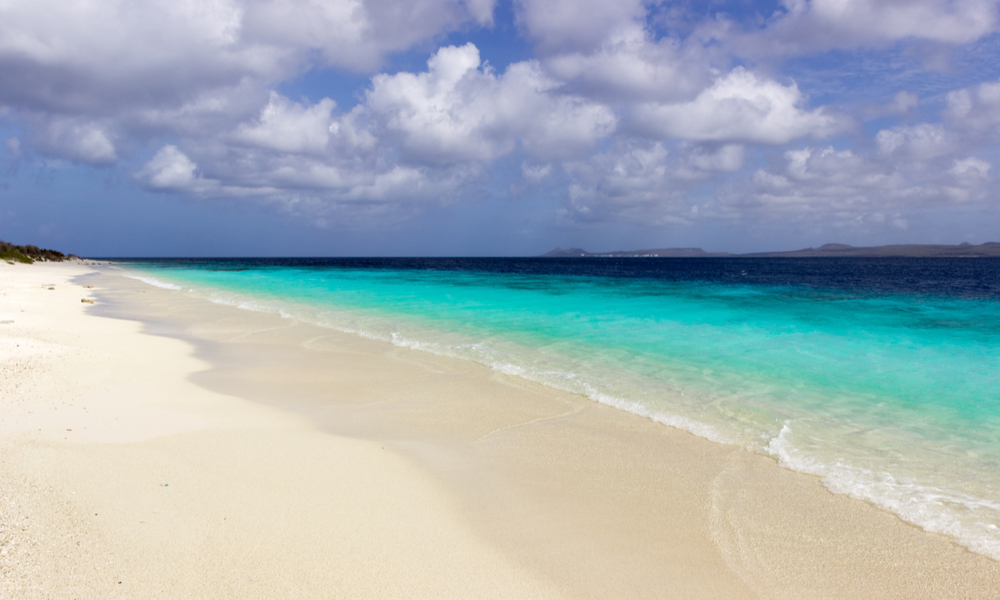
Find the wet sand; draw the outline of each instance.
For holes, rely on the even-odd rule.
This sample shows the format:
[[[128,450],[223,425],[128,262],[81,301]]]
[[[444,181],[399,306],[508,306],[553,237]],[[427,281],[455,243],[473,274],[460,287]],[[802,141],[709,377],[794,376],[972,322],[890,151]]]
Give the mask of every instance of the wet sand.
[[[0,494],[0,597],[208,597],[815,598],[994,598],[1000,586],[1000,563],[966,550],[941,535],[929,534],[863,502],[831,494],[815,478],[780,469],[774,461],[470,363],[401,348],[270,315],[210,303],[184,293],[155,288],[107,269],[47,264],[0,267],[0,321],[14,320],[0,326],[0,476],[6,484]]]

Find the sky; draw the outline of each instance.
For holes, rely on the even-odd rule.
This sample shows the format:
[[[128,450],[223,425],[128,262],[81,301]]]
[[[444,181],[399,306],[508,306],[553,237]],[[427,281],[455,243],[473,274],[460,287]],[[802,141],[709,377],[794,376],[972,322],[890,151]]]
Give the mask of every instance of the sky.
[[[684,246],[731,252],[789,250],[835,242],[861,246],[903,243],[1000,242],[1000,0],[679,0],[0,0],[0,239],[89,256],[526,256],[574,245],[594,252]]]

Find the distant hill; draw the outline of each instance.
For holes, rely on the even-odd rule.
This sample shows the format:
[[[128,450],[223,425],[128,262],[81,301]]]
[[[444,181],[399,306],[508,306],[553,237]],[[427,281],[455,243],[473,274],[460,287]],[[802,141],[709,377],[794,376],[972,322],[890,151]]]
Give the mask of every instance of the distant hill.
[[[756,253],[740,255],[748,257],[811,257],[838,256],[845,257],[849,256],[858,257],[1000,257],[1000,243],[994,242],[989,242],[979,245],[964,243],[957,245],[894,245],[871,247],[855,247],[843,244],[826,244],[818,248],[808,248],[800,250],[784,252]]]
[[[540,256],[552,258],[592,257],[830,257],[1000,257],[1000,242],[989,242],[978,245],[967,243],[956,245],[894,245],[871,247],[855,247],[844,244],[826,244],[817,248],[809,248],[793,251],[742,254],[716,253],[707,252],[700,248],[674,248],[596,253],[588,252],[579,248],[558,248]]]

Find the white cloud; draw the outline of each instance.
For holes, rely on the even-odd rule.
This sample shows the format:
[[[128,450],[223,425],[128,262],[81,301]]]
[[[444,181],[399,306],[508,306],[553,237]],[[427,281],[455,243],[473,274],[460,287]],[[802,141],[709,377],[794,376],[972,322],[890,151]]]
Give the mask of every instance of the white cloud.
[[[366,127],[377,127],[375,123],[365,122],[363,111],[359,108],[338,117],[328,128],[329,142],[321,152],[287,151],[273,146],[252,144],[229,145],[223,140],[216,144],[194,143],[184,152],[173,146],[165,146],[136,176],[148,188],[160,191],[210,197],[257,197],[271,202],[293,214],[323,220],[327,226],[350,222],[345,213],[354,210],[360,214],[375,214],[363,206],[382,204],[395,206],[395,211],[401,214],[412,213],[412,208],[431,202],[447,202],[460,193],[464,186],[479,179],[483,173],[482,169],[467,164],[426,166],[401,164],[395,147],[376,138]]]
[[[387,53],[402,50],[471,21],[485,26],[492,22],[493,0],[324,0],[175,0],[62,2],[54,0],[7,0],[0,8],[0,61],[32,69],[38,75],[37,84],[60,72],[65,80],[52,91],[100,84],[126,88],[131,79],[144,88],[155,84],[151,76],[161,76],[165,82],[213,86],[224,80],[229,86],[246,76],[279,79],[296,72],[319,57],[322,64],[365,70],[377,67]]]
[[[36,147],[49,155],[76,162],[80,162],[94,166],[104,166],[114,163],[117,159],[114,144],[102,125],[91,122],[81,122],[75,119],[57,118],[40,124],[37,128],[33,140]]]
[[[957,202],[964,202],[980,200],[986,196],[991,178],[989,172],[993,166],[988,162],[972,156],[964,159],[956,159],[948,173],[951,177],[951,181],[947,182],[945,190],[951,200]]]
[[[690,102],[674,104],[641,104],[633,112],[640,126],[662,136],[697,141],[725,141],[776,144],[784,143],[803,136],[826,137],[847,127],[844,119],[833,115],[822,108],[810,111],[804,109],[805,100],[795,84],[784,86],[772,80],[760,79],[750,71],[738,67],[720,79]]]
[[[647,225],[686,222],[690,207],[686,198],[689,191],[690,166],[676,160],[662,143],[632,140],[615,142],[607,149],[584,160],[567,161],[562,167],[573,182],[568,189],[566,202],[559,214],[563,220],[581,222],[600,222],[620,217],[633,218]]]
[[[522,163],[521,168],[523,179],[532,184],[538,184],[549,178],[552,173],[553,169],[551,164],[538,165],[534,165],[526,163]]]
[[[880,151],[884,155],[908,160],[923,161],[952,153],[956,147],[956,141],[951,133],[941,124],[932,124],[923,123],[911,126],[898,126],[891,129],[880,131],[876,136],[876,142]]]
[[[178,0],[61,2],[54,0],[6,0],[0,6],[0,110],[35,123],[58,119],[112,124],[112,128],[91,134],[88,143],[83,133],[59,137],[42,133],[27,136],[27,140],[49,140],[37,149],[44,154],[103,165],[116,159],[109,130],[125,135],[180,134],[208,128],[219,134],[261,108],[259,103],[277,83],[299,76],[310,69],[334,66],[360,71],[376,69],[387,54],[403,50],[469,23],[491,24],[494,0]],[[286,139],[274,143],[303,143],[314,149],[318,139],[290,141]],[[246,141],[254,138],[253,130],[242,131]],[[61,149],[59,139],[71,145]],[[286,125],[290,114],[281,115]]]
[[[961,178],[966,178],[974,180],[986,179],[992,166],[989,162],[973,157],[960,160],[956,159],[952,168],[948,171],[955,176]]]
[[[744,163],[744,147],[739,144],[727,144],[713,150],[709,150],[699,147],[692,148],[686,158],[686,165],[696,170],[705,172],[710,171],[736,171],[742,168]]]
[[[514,141],[495,125],[504,117],[493,110],[494,99],[501,91],[501,85],[492,72],[479,70],[480,62],[479,52],[473,44],[442,48],[428,62],[428,71],[424,73],[403,73],[375,76],[366,99],[366,109],[390,131],[400,136],[402,145],[413,156],[439,162],[452,162],[464,160],[489,160],[510,150]]]
[[[491,25],[495,0],[420,0],[408,2],[397,0],[268,0],[259,2],[247,2],[244,32],[247,40],[279,47],[304,48],[319,51],[326,64],[361,70],[370,70],[378,67],[387,53],[408,48],[443,32],[455,30],[465,23],[471,22],[486,26]]]
[[[758,169],[746,185],[736,184],[720,195],[720,213],[730,217],[750,218],[759,217],[807,220],[835,225],[870,223],[881,223],[904,228],[906,224],[904,212],[960,202],[980,201],[987,197],[990,163],[974,157],[952,161],[944,165],[933,163],[905,169],[874,157],[860,155],[852,151],[809,147],[785,152],[783,167],[776,170]]]
[[[207,88],[236,83],[242,77],[272,78],[281,75],[287,55],[243,43],[241,36],[243,7],[235,1],[219,0],[206,2],[155,0],[139,3],[125,3],[108,0],[69,3],[46,0],[10,0],[0,10],[0,66],[8,75],[0,86],[0,103],[36,111],[55,110],[93,114],[112,114],[124,107],[146,104],[169,104]]]
[[[891,166],[860,156],[849,150],[838,151],[828,147],[823,149],[807,148],[785,152],[785,167],[779,173],[761,169],[753,173],[751,188],[744,193],[736,192],[728,200],[729,207],[743,213],[762,213],[774,216],[825,218],[843,222],[855,220],[898,205],[902,201],[919,191]]]
[[[317,153],[325,150],[329,138],[332,119],[331,112],[336,105],[332,100],[325,98],[311,107],[293,102],[275,92],[271,92],[269,103],[262,111],[255,123],[240,125],[232,137],[237,142],[283,152],[296,153],[308,152]]]
[[[835,48],[880,47],[900,40],[919,39],[948,44],[967,44],[998,30],[999,23],[996,0],[784,0],[783,6],[762,30],[743,35],[732,35],[732,44],[743,51],[755,54],[790,54],[821,51]]]
[[[556,83],[546,76],[534,61],[512,64],[501,77],[488,68],[480,69],[479,52],[473,44],[441,48],[428,62],[428,72],[375,76],[366,98],[365,110],[391,134],[397,136],[410,161],[449,163],[472,160],[491,160],[511,151],[519,140],[530,155],[550,157],[576,153],[591,147],[596,140],[612,132],[617,121],[608,107],[573,96],[558,94]]]
[[[496,0],[180,0],[56,2],[52,0],[0,0],[0,115],[20,137],[6,143],[9,155],[48,156],[96,166],[109,166],[148,147],[161,149],[134,174],[150,190],[199,196],[253,196],[282,205],[290,212],[338,222],[351,210],[381,218],[475,194],[478,185],[504,170],[491,168],[503,156],[523,165],[508,183],[565,192],[564,218],[594,222],[622,216],[652,223],[691,220],[694,196],[732,185],[720,206],[734,214],[820,214],[904,222],[897,212],[907,205],[978,201],[993,182],[983,146],[1000,139],[1000,81],[951,92],[941,123],[913,123],[911,116],[921,104],[915,93],[899,90],[889,103],[853,107],[867,116],[898,117],[871,139],[853,138],[861,150],[789,149],[785,145],[803,138],[828,138],[852,129],[853,121],[829,108],[812,106],[796,83],[781,78],[778,61],[734,61],[734,54],[776,54],[883,45],[906,39],[961,45],[997,30],[995,0],[788,0],[781,12],[753,31],[720,17],[684,39],[660,18],[684,7],[643,0],[519,0],[514,3],[518,29],[533,43],[537,58],[512,63],[501,72],[484,63],[475,45],[433,47],[447,32],[492,25]],[[344,71],[376,72],[388,57],[411,49],[431,55],[425,71],[374,74],[355,107],[339,111],[335,101],[286,98],[328,76],[335,84]],[[778,155],[781,165],[756,169]]]
[[[951,122],[959,127],[979,134],[988,133],[1000,133],[1000,86],[1000,81],[983,83],[973,87],[950,92],[946,97],[947,107],[944,114]]]
[[[561,52],[588,51],[600,46],[617,31],[642,21],[646,13],[643,0],[621,0],[614,2],[602,0],[517,0],[516,4],[519,21],[538,45],[540,50],[545,54]]]
[[[346,113],[336,114],[334,103],[327,99],[311,105],[296,103],[274,92],[258,115],[234,126],[229,133],[210,141],[192,133],[183,150],[167,145],[136,175],[148,188],[178,193],[229,196],[240,190],[270,197],[290,210],[325,214],[326,208],[352,203],[382,203],[413,206],[431,201],[448,202],[488,173],[482,165],[520,145],[527,155],[547,159],[569,156],[588,149],[614,126],[614,116],[608,109],[573,96],[549,93],[553,84],[534,62],[513,64],[502,76],[481,65],[477,49],[472,45],[442,48],[429,60],[427,72],[375,76],[363,103]]]
[[[691,99],[711,83],[709,66],[703,51],[691,48],[683,49],[679,43],[668,38],[653,42],[642,25],[635,23],[614,32],[603,40],[600,46],[586,51],[572,51],[545,57],[543,64],[547,72],[573,89],[590,97],[630,103],[649,101],[665,102]]]
[[[198,193],[208,191],[218,187],[218,182],[203,179],[196,173],[197,165],[175,146],[167,145],[162,148],[146,163],[141,171],[135,175],[147,188],[157,191],[180,192],[191,192]]]

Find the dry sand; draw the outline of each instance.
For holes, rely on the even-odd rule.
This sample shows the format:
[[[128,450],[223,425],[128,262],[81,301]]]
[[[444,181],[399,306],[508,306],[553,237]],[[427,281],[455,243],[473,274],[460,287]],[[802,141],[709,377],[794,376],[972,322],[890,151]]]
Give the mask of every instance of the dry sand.
[[[770,459],[700,439],[629,414],[463,362],[395,347],[268,315],[222,306],[79,265],[48,264],[0,266],[0,598],[537,598],[1000,598],[1000,565],[864,503],[827,492],[817,479],[781,469]]]

